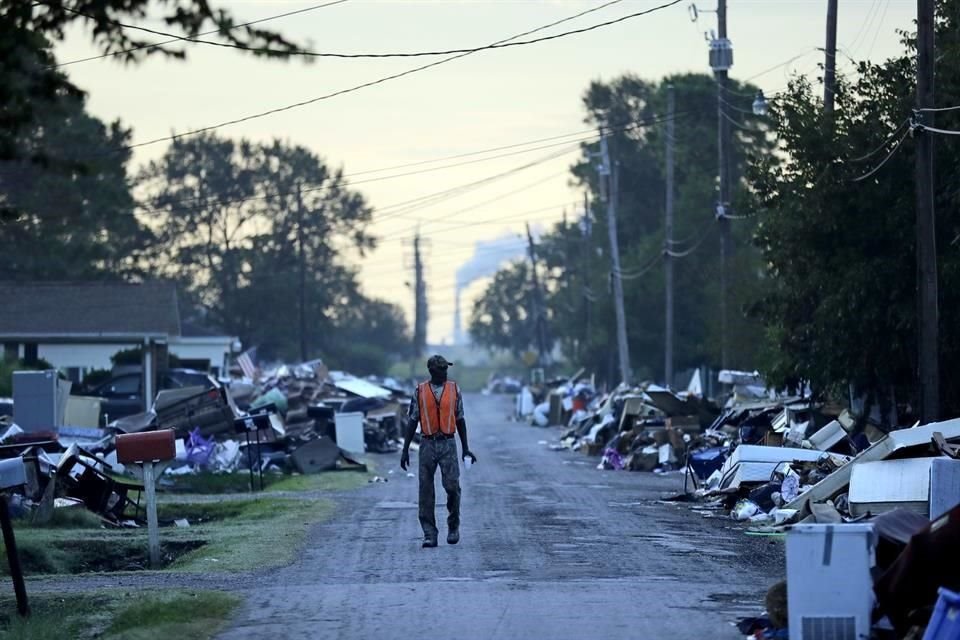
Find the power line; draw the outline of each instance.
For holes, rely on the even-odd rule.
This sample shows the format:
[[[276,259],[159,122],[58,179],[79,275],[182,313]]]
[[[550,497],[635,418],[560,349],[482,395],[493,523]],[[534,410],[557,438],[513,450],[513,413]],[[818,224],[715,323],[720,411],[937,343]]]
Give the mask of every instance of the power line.
[[[450,215],[451,218],[503,200],[541,185],[566,174],[566,169],[560,172],[555,173],[523,186],[514,190],[474,205],[459,210]],[[437,223],[440,220],[434,219],[432,220],[422,221],[424,226]]]
[[[526,164],[498,174],[456,187],[388,206],[377,209],[381,213],[387,209],[397,209],[397,211],[390,211],[387,215],[383,215],[378,219],[381,221],[389,219],[411,211],[432,206],[449,199],[463,194],[551,160],[561,157],[576,149],[569,149],[562,152],[553,154],[534,162]]]
[[[163,46],[188,39],[178,36],[169,34],[170,39],[165,41],[133,47],[86,58],[73,60],[52,65],[46,69],[54,69],[76,64],[132,53],[137,51],[151,49]],[[227,30],[233,30],[250,26],[261,23],[305,13],[347,2],[350,0],[335,0],[330,2],[267,17],[233,26]],[[197,34],[199,37],[220,34],[221,30],[217,29]],[[34,6],[46,5],[42,2],[35,2]],[[121,23],[114,22],[120,27],[129,28]],[[90,19],[90,16],[74,11],[74,12]],[[64,7],[68,11],[72,11]]]
[[[948,130],[932,127],[925,125],[916,127],[926,132],[931,132],[943,135],[954,135],[952,136],[960,135],[960,131],[952,130]]]
[[[909,129],[904,132],[898,140],[893,148],[883,160],[883,161],[866,174],[865,174],[850,181],[854,182],[859,182],[868,179],[879,171],[896,153],[900,149],[905,138],[911,133]]]
[[[473,54],[482,51],[528,46],[590,32],[611,26],[674,6],[685,0],[672,0],[662,5],[585,27],[555,34],[527,40],[513,40],[476,47],[412,52],[358,53],[321,52],[301,50],[289,51],[250,46],[237,43],[212,41],[186,36],[181,36],[140,26],[111,21],[118,26],[187,42],[279,56],[298,56],[314,58],[363,59],[410,58]],[[64,10],[92,19],[92,16],[70,9]]]
[[[621,280],[635,280],[643,277],[659,263],[659,261],[663,259],[664,253],[660,251],[653,259],[649,261],[647,265],[638,272],[629,274],[621,272],[617,272],[611,271],[611,276],[619,278]]]
[[[471,227],[491,224],[495,224],[514,219],[519,219],[534,213],[539,213],[548,210],[553,210],[570,205],[574,206],[579,203],[573,202],[562,203],[514,214],[510,214],[501,217],[480,221],[476,221],[459,224],[453,227],[435,230],[430,233],[422,234],[423,237],[428,237],[442,233],[445,233]],[[380,242],[382,244],[386,242],[399,241],[409,239],[409,237],[401,237]],[[463,245],[466,246],[475,246],[473,245]]]
[[[848,160],[851,162],[860,162],[868,159],[874,156],[880,152],[886,149],[888,144],[893,141],[903,128],[904,126],[908,125],[909,121],[908,119],[904,119],[882,143],[872,151],[865,155]]]
[[[331,190],[337,188],[347,188],[368,183],[408,176],[513,156],[563,145],[572,145],[568,151],[546,157],[540,162],[550,160],[576,150],[581,143],[594,141],[598,139],[593,129],[524,142],[417,162],[378,169],[355,172],[341,176],[340,181],[332,184],[310,186],[307,182],[301,193]],[[347,182],[347,180],[362,175],[419,166],[426,164],[450,160],[497,151],[585,134],[592,134],[576,140],[567,140],[553,144],[491,156],[484,158],[387,176],[376,177],[359,181]],[[204,206],[225,206],[277,197],[277,194],[257,194],[240,198],[214,201],[204,200],[197,196],[186,197],[168,203],[163,207],[141,207],[138,212],[145,215],[154,215],[168,213],[166,207],[192,204],[195,209]],[[618,126],[616,130],[625,131],[652,126],[665,122],[668,118],[650,118]],[[422,200],[431,196],[425,196],[413,200],[376,209],[381,212],[388,209]],[[675,114],[676,120],[691,113],[687,111]],[[432,195],[446,194],[451,190],[445,190]]]
[[[170,202],[161,207],[142,208],[137,212],[144,215],[157,215],[170,213],[168,208],[172,206],[184,206],[184,208],[193,210],[213,206],[225,206],[241,204],[252,201],[267,200],[276,197],[280,194],[258,194],[245,197],[214,201],[206,201],[199,197],[189,197]],[[377,177],[351,182],[346,180],[354,174],[342,176],[339,181],[328,184],[324,184],[303,188],[301,192],[306,193],[331,190],[341,188],[349,188],[364,184],[425,173],[464,165],[470,163],[458,163],[441,167],[437,167],[388,176]],[[483,181],[494,180],[524,169],[532,167],[578,149],[579,140],[576,145],[559,153],[551,154],[541,159],[484,179]],[[426,197],[422,197],[413,200],[377,208],[377,212],[418,201]],[[483,159],[490,160],[519,155],[520,151]],[[571,143],[567,142],[535,148],[526,151],[534,151]],[[448,192],[444,191],[439,194]]]
[[[374,86],[423,71],[475,53],[471,51],[449,57],[337,91],[265,111],[178,134],[167,136],[127,146],[127,150],[175,140],[220,128],[241,123],[298,108]],[[624,0],[614,0],[571,16],[534,29],[499,41],[491,44],[497,45],[509,42],[578,18]],[[649,10],[648,13],[676,4],[681,0],[675,0],[668,4]]]

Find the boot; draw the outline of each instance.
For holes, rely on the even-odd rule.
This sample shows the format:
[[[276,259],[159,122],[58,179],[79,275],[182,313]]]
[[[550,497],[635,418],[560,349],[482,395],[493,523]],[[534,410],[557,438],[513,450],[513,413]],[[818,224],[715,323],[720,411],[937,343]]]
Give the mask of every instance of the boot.
[[[428,535],[423,538],[422,548],[433,548],[438,546],[437,536],[430,536]]]
[[[456,529],[448,531],[447,543],[451,545],[455,545],[459,542],[460,538],[459,531]]]

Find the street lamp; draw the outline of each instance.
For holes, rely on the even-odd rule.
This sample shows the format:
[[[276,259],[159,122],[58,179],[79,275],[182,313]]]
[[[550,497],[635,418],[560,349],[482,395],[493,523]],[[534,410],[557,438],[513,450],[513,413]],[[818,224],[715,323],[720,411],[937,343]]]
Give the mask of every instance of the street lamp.
[[[752,104],[752,110],[754,115],[762,117],[767,115],[768,111],[768,104],[762,90],[759,90]]]

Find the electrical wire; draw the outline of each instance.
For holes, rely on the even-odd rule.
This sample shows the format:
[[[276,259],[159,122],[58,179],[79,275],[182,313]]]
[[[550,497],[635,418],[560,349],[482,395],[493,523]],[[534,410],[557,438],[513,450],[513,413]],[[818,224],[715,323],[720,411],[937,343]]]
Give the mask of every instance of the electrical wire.
[[[614,271],[611,271],[611,276],[619,278],[621,280],[634,280],[642,278],[651,270],[655,267],[664,256],[665,255],[661,252],[643,269],[639,272],[634,274],[628,274],[618,273]]]
[[[215,206],[227,206],[241,204],[248,202],[273,199],[279,194],[259,194],[246,197],[213,201],[207,201],[200,197],[190,197],[171,202],[162,207],[141,208],[138,213],[145,215],[171,214],[169,207],[176,206],[181,206],[188,211]],[[525,169],[533,167],[579,149],[579,144],[552,154],[545,157],[484,179],[432,194],[399,203],[375,209],[381,211],[419,202],[422,200],[447,194],[451,191],[463,189],[494,181]],[[409,176],[450,167],[440,167],[430,169],[350,182],[345,181],[350,176],[344,176],[340,181],[330,184],[324,184],[300,189],[302,194],[344,188],[401,177]],[[500,157],[506,157],[512,154],[508,154]]]
[[[701,247],[715,227],[712,225],[708,225],[705,229],[704,233],[702,233],[698,241],[691,247],[684,251],[678,252],[671,250],[669,247],[665,248],[665,254],[672,258],[681,259],[689,256]]]
[[[423,65],[392,74],[383,77],[309,99],[211,125],[178,134],[174,134],[131,145],[125,148],[133,149],[178,139],[288,111],[381,84],[426,70],[472,54],[474,52],[467,52],[448,57]],[[493,43],[495,45],[510,42],[576,19],[624,0],[614,0],[565,18]],[[661,5],[666,7],[676,3],[680,0],[676,0],[668,5]]]
[[[873,50],[876,44],[879,34],[881,31],[889,9],[890,4],[890,0],[883,0],[883,9],[872,41],[870,47],[867,52],[866,59],[870,59]]]
[[[722,117],[732,124],[737,128],[748,132],[757,133],[768,133],[761,129],[754,128],[744,125],[730,116],[724,111],[720,111]]]
[[[459,210],[445,217],[450,218],[455,218],[463,214],[506,199],[527,191],[562,176],[567,175],[567,170],[550,175],[528,184],[514,190],[479,203]],[[443,221],[436,219],[423,222],[423,226],[427,226],[431,224],[435,224]]]
[[[905,138],[911,133],[909,129],[904,132],[898,140],[893,148],[883,160],[882,162],[867,173],[857,178],[851,180],[851,182],[859,182],[868,179],[879,171],[896,153],[900,149]]]
[[[904,127],[908,125],[910,119],[904,119],[894,131],[877,147],[872,151],[865,155],[847,160],[850,162],[861,162],[870,158],[882,151],[886,149],[887,145],[894,140]]]
[[[935,133],[943,135],[950,135],[955,136],[960,135],[960,131],[952,130],[947,130],[929,126],[925,125],[918,125],[917,128],[922,131]]]
[[[815,46],[799,54],[797,54],[785,61],[776,65],[770,67],[744,79],[743,82],[748,82],[786,66],[818,50]]]
[[[455,226],[441,229],[437,229],[420,234],[421,239],[460,230],[466,228],[496,224],[500,224],[506,221],[522,219],[532,214],[550,210],[556,210],[568,206],[575,206],[578,202],[565,202],[517,213],[509,214],[499,217],[481,221],[465,222],[458,222]],[[396,242],[407,242],[414,239],[416,235],[389,238],[378,242],[378,246],[389,243]],[[459,245],[465,247],[473,247],[476,243],[471,243],[466,245]],[[535,220],[535,222],[547,222],[543,220]]]
[[[68,61],[49,66],[47,69],[53,69],[126,54],[142,50],[151,49],[184,40],[184,38],[170,34],[171,39],[161,42],[143,45],[90,57]],[[350,0],[336,0],[297,10],[271,16],[233,26],[227,30],[233,30],[250,26],[261,23],[305,13],[324,8],[345,3]],[[221,33],[221,29],[217,29],[197,34],[202,37]],[[34,6],[46,5],[42,2],[35,2]],[[88,17],[84,14],[79,14]]]
[[[384,210],[399,209],[380,216],[379,221],[387,220],[397,215],[434,205],[438,203],[463,194],[524,170],[560,157],[574,150],[572,149],[548,156],[539,160],[480,180],[432,194],[427,195],[377,209],[382,214]]]
[[[358,59],[410,58],[444,56],[459,54],[470,54],[484,51],[526,46],[560,39],[593,31],[611,26],[674,6],[686,0],[671,0],[667,3],[645,10],[636,12],[614,19],[581,28],[532,39],[495,43],[478,47],[410,52],[366,53],[348,53],[308,51],[302,50],[288,51],[249,46],[236,43],[205,40],[193,37],[181,36],[140,26],[111,21],[118,26],[196,44],[201,44],[279,56],[319,58]],[[97,19],[77,10],[65,8],[66,11],[92,19]]]
[[[547,141],[588,133],[592,130],[587,130],[520,143],[460,154],[424,161],[350,173],[342,176],[340,181],[332,184],[311,185],[308,183],[303,186],[301,193],[331,190],[337,188],[347,188],[364,184],[436,171],[490,160],[494,160],[564,145],[571,145],[569,149],[563,151],[555,156],[551,155],[536,163],[547,161],[578,149],[580,144],[594,141],[600,138],[595,134],[575,140],[570,140],[523,150],[505,153],[480,159],[434,167],[387,176],[375,177],[357,181],[347,181],[355,177],[376,173],[466,157]],[[157,215],[169,213],[168,206],[183,206],[189,209],[213,206],[226,206],[273,198],[278,194],[257,194],[240,198],[212,201],[206,200],[199,196],[191,196],[167,203],[164,207],[142,207],[138,212],[145,215]],[[632,122],[617,128],[624,131],[653,126],[671,120],[666,117]],[[440,192],[401,203],[401,205],[410,204],[429,197],[445,194],[452,190],[445,190]],[[690,112],[677,112],[673,120],[679,120]],[[379,212],[400,205],[390,205],[377,208]],[[532,165],[525,165],[510,171],[517,171]],[[474,183],[454,188],[461,189],[474,184]]]
[[[880,0],[873,0],[864,20],[861,24],[859,29],[856,35],[847,48],[852,52],[856,53],[856,50],[865,43],[859,41],[869,32],[870,26],[873,22],[879,7]]]

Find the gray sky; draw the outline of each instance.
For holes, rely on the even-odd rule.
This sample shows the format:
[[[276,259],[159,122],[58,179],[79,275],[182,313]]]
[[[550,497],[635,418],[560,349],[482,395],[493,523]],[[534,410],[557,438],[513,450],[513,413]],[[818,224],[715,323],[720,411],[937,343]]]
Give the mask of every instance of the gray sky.
[[[701,13],[698,24],[691,23],[686,3],[590,33],[534,45],[480,53],[404,78],[297,109],[220,129],[219,134],[261,140],[280,138],[309,147],[350,174],[584,131],[581,95],[592,79],[609,79],[628,71],[653,80],[669,73],[709,71],[704,31],[715,28],[715,14]],[[431,244],[428,271],[432,316],[428,332],[432,342],[450,338],[456,269],[471,258],[474,242],[487,241],[483,257],[499,257],[488,241],[522,233],[525,220],[542,228],[577,210],[582,197],[569,187],[565,170],[576,156],[572,143],[442,170],[356,185],[379,211],[372,231],[383,240],[380,249],[363,261],[362,280],[367,293],[402,304],[412,318],[412,292],[403,284],[411,279],[402,239],[410,237],[418,223]],[[135,143],[214,124],[312,98],[423,64],[433,59],[367,60],[322,59],[313,63],[259,61],[236,51],[191,43],[186,63],[156,58],[138,66],[123,66],[109,58],[64,67],[73,80],[90,93],[89,110],[103,119],[120,118],[134,130]],[[352,0],[342,4],[263,24],[317,50],[345,52],[405,51],[482,46],[602,4],[599,0]],[[736,56],[732,77],[753,80],[770,95],[783,88],[792,73],[817,75],[823,44],[826,0],[729,0],[728,25]],[[916,5],[912,0],[840,0],[839,45],[853,59],[881,59],[900,51],[896,29],[911,29]],[[413,209],[393,205],[486,178],[564,151],[569,152],[446,201]],[[314,5],[322,1],[220,1],[213,4],[229,8],[242,20],[253,20]],[[662,4],[664,0],[627,0],[544,33],[578,28]],[[56,50],[61,63],[97,54],[78,29]],[[162,154],[164,144],[141,147],[134,158],[138,164]],[[364,174],[358,181],[456,162],[450,161],[403,170]],[[480,280],[466,290],[465,309],[484,284]],[[841,69],[851,68],[845,56],[840,56]],[[716,8],[714,0],[699,9]],[[143,24],[162,29],[155,21]]]

